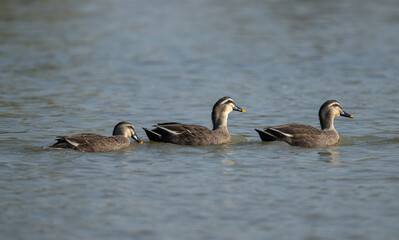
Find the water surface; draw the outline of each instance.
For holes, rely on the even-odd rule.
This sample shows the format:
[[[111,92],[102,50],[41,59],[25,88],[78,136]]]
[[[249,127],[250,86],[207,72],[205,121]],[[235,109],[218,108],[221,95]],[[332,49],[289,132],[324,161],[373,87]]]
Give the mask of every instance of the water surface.
[[[396,239],[399,234],[399,161],[399,104],[399,14],[397,1],[255,1],[159,1],[35,1],[0,1],[0,235],[2,239],[337,239]],[[193,147],[149,142],[141,128],[165,121],[193,123],[211,127],[210,112],[215,101],[225,95],[231,96],[247,113],[232,112],[229,118],[230,143],[216,146]],[[317,112],[321,104],[327,99],[337,99],[355,119],[339,118],[334,123],[342,138],[339,144],[326,148],[307,149],[292,147],[281,142],[261,143],[254,129],[276,124],[295,122],[318,126]],[[42,147],[53,143],[55,136],[88,132],[109,135],[118,121],[128,121],[134,124],[145,144],[135,144],[119,152],[94,154],[69,151],[44,151]]]

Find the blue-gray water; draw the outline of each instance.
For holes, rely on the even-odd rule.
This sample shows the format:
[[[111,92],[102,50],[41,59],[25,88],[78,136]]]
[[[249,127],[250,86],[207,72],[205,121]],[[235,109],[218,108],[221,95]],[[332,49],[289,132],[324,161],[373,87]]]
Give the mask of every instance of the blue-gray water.
[[[61,0],[54,1],[2,0],[0,7],[0,239],[397,239],[399,234],[399,4],[396,0],[373,1],[269,0],[196,1],[192,0],[153,1]],[[247,113],[232,112],[229,119],[229,131],[233,137],[231,143],[216,146],[192,147],[150,143],[141,127],[150,127],[157,122],[174,121],[199,124],[211,127],[210,112],[215,100],[227,94]],[[296,122],[318,126],[317,112],[321,104],[327,99],[337,99],[355,119],[337,118],[334,125],[343,138],[336,146],[312,149],[292,147],[282,142],[262,143],[253,129],[271,125]],[[68,151],[45,151],[41,147],[54,143],[55,136],[87,132],[110,135],[115,124],[121,120],[133,122],[145,144],[134,143],[123,151],[95,154]]]

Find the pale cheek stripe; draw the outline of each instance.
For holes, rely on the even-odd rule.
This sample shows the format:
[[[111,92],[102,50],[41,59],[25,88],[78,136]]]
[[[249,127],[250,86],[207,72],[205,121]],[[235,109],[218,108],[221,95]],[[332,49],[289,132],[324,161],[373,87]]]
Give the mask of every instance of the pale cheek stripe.
[[[234,103],[233,99],[229,98],[227,99],[220,103],[220,104],[224,104],[228,101],[233,101]]]

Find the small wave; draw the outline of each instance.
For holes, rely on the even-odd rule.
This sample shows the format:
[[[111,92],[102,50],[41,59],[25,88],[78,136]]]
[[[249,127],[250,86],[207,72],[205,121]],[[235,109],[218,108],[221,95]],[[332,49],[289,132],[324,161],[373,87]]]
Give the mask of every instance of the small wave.
[[[354,137],[341,137],[340,142],[339,140],[339,145],[344,146],[362,145],[373,146],[377,146],[389,144],[395,144],[399,143],[399,137],[387,138],[368,135],[364,136]]]

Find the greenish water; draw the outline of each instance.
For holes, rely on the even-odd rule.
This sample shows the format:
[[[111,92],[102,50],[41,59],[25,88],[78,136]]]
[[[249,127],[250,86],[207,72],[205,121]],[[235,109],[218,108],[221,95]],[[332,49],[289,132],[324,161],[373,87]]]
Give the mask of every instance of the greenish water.
[[[0,1],[0,239],[381,239],[397,239],[399,216],[399,110],[399,17],[397,1],[255,1],[182,1],[103,1],[35,1]],[[247,113],[230,113],[229,130],[233,137],[231,143],[215,146],[191,147],[149,142],[141,127],[150,127],[157,122],[174,121],[211,126],[210,111],[216,100],[225,95],[231,96]],[[321,104],[327,99],[337,99],[355,119],[337,118],[334,125],[343,138],[336,146],[312,149],[296,148],[280,142],[262,143],[253,128],[295,122],[318,126],[317,112]],[[43,147],[53,143],[56,136],[86,132],[110,135],[113,127],[119,121],[133,122],[144,145],[133,143],[129,148],[116,152],[94,154],[69,151],[43,151]]]

